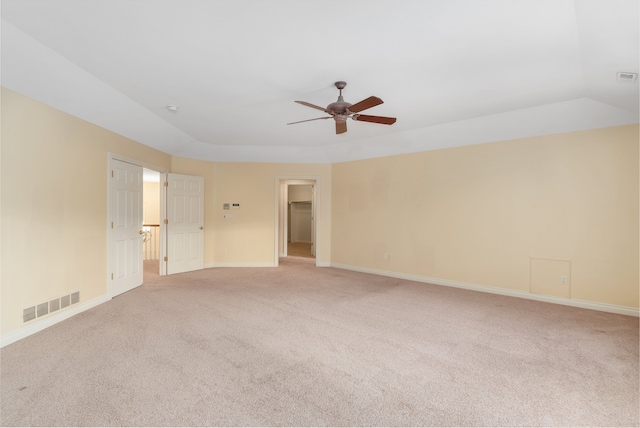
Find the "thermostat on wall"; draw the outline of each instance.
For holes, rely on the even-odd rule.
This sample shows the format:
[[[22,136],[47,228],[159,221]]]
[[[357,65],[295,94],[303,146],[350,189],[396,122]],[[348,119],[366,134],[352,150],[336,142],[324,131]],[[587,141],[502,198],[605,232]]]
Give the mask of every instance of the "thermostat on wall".
[[[233,203],[232,206],[233,209],[238,209],[240,208],[240,204],[238,203]]]

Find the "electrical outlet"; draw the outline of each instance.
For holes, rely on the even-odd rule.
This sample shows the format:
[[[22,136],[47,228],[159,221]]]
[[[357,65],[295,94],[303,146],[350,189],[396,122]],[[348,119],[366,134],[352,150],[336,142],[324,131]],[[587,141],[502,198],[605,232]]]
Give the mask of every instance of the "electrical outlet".
[[[566,285],[567,283],[567,276],[565,275],[561,275],[560,279],[560,283],[563,285]]]
[[[385,261],[390,261],[391,259],[391,257],[389,253],[384,253],[383,257]]]

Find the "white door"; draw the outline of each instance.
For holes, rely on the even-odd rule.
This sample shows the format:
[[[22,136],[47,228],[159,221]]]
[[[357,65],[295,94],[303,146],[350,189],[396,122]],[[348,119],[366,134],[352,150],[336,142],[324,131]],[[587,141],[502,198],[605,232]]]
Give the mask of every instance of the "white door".
[[[168,173],[167,184],[167,273],[172,274],[202,269],[204,268],[204,177]]]
[[[110,291],[112,297],[130,290],[142,284],[143,280],[143,237],[142,233],[143,211],[143,167],[112,159],[110,195],[111,239],[110,245],[111,253],[110,269],[111,273]]]

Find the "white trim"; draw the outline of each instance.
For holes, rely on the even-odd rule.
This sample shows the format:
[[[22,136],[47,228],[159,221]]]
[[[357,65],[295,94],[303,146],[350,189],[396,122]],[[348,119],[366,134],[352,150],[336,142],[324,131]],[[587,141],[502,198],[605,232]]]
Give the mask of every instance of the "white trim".
[[[594,310],[636,317],[640,317],[640,309],[636,308],[582,300],[570,298],[566,298],[537,294],[523,291],[506,289],[502,288],[463,282],[390,271],[366,268],[355,266],[336,263],[330,263],[330,267],[395,278],[438,285],[508,296],[562,305]]]
[[[232,267],[248,268],[261,267],[279,267],[270,262],[212,262],[210,263],[205,263],[205,269],[209,268]],[[332,267],[329,262],[318,262],[316,259],[316,267]],[[309,258],[304,258],[307,260]]]
[[[164,219],[168,219],[167,214],[167,194],[168,188],[162,184],[168,181],[168,177],[169,171],[161,172],[160,195],[160,216],[159,220],[160,228],[160,243],[159,266],[159,276],[167,276],[167,261],[165,261],[165,257],[167,254],[167,244],[168,224],[164,223]]]
[[[159,166],[142,161],[124,156],[120,155],[116,153],[108,152],[109,159],[115,159],[124,162],[143,167],[144,168],[156,171],[160,173],[164,173],[169,172],[166,168],[160,167]]]
[[[288,252],[287,244],[288,240],[287,214],[288,208],[288,186],[286,180],[281,180],[276,177],[276,190],[275,235],[275,254],[274,263],[278,266],[280,257],[286,257]],[[282,234],[282,252],[280,249],[281,235]],[[282,225],[282,233],[280,231]]]
[[[284,240],[284,247],[282,255],[279,250],[280,229],[279,224],[282,215],[285,215],[284,220],[286,220],[286,205],[288,197],[288,184],[310,184],[314,186],[314,201],[313,206],[314,224],[315,232],[313,236],[315,237],[315,266],[321,266],[324,262],[320,262],[318,258],[319,251],[318,250],[319,244],[318,233],[319,229],[321,206],[321,177],[318,175],[307,176],[303,175],[277,175],[275,178],[275,207],[274,248],[274,267],[279,266],[279,258],[287,256],[286,242],[287,244],[286,225],[283,224]],[[319,243],[323,245],[327,243]]]
[[[29,322],[27,325],[0,338],[0,348],[1,348],[43,330],[69,318],[106,302],[111,298],[106,294],[77,305],[74,305],[66,309],[49,316]]]
[[[234,267],[246,268],[263,267],[278,267],[272,262],[215,262],[211,263],[206,263],[204,268]]]

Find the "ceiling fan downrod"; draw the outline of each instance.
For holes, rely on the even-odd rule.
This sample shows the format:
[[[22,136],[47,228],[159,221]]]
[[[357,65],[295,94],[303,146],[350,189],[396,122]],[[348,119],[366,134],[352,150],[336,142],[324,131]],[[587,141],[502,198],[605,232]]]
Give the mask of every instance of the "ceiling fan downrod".
[[[342,94],[342,89],[346,88],[346,82],[342,81],[338,81],[334,83],[336,87],[339,91],[339,96],[337,101],[328,105],[326,109],[334,114],[332,115],[342,115],[346,113],[348,108],[352,104],[345,102]]]

